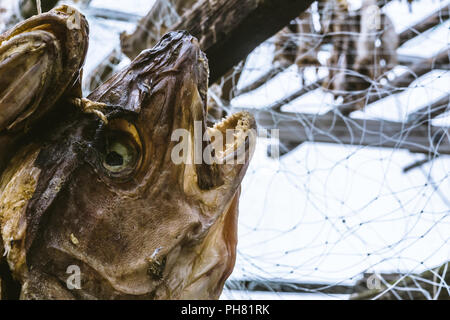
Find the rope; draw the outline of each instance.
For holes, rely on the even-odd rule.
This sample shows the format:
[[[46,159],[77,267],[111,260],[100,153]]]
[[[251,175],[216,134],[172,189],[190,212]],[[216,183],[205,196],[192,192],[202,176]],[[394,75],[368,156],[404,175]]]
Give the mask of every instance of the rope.
[[[42,12],[41,0],[36,0],[36,3],[37,11],[39,15],[43,13]]]

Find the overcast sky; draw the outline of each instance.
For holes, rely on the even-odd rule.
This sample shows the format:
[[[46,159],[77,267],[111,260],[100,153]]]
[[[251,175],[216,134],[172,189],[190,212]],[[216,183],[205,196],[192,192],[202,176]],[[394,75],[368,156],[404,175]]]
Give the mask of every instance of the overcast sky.
[[[354,147],[314,143],[305,143],[280,160],[269,159],[266,155],[268,140],[260,140],[243,185],[240,208],[238,259],[232,278],[287,279],[333,283],[353,283],[364,272],[419,272],[450,260],[450,210],[448,197],[450,188],[450,158],[445,156],[407,173],[401,170],[423,156],[400,150]],[[382,100],[363,112],[355,112],[354,117],[379,118],[400,121],[410,112],[449,92],[450,75],[449,71],[435,71],[417,80],[412,86],[416,88]],[[134,25],[95,19],[88,16],[91,32],[89,52],[85,68],[87,74],[115,47],[119,45],[118,34],[122,31],[133,31]],[[296,67],[292,67],[253,93],[232,100],[232,106],[261,108],[285,96],[301,85]],[[434,11],[440,6],[448,5],[448,1],[423,0],[414,2],[412,14],[408,10],[405,2],[393,1],[383,9],[392,19],[398,32]],[[439,27],[407,43],[397,51],[401,54],[427,58],[449,44],[450,34],[448,21]],[[239,86],[250,82],[269,68],[274,49],[271,44],[262,44],[249,58]],[[283,110],[322,113],[332,107],[332,97],[317,90],[289,104]],[[111,1],[93,0],[91,6],[114,9],[141,15],[149,10],[152,0]],[[254,298],[275,297],[262,294],[230,293],[225,291],[224,298],[249,297]],[[314,70],[306,70],[307,81],[314,81],[317,76]],[[433,122],[439,125],[450,125],[449,117],[443,117]],[[327,60],[327,52],[322,52],[319,57],[323,63]],[[396,67],[392,74],[400,74],[404,69]],[[352,7],[357,8],[361,2],[351,0]],[[324,76],[327,72],[323,67],[318,74]],[[4,6],[11,0],[0,0]],[[286,298],[299,296],[276,296]],[[129,62],[124,59],[122,66]]]

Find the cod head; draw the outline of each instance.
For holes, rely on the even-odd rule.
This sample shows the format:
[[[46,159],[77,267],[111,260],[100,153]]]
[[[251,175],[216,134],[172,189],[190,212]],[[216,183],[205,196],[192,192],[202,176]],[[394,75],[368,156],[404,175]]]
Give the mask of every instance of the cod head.
[[[88,100],[97,102],[87,115],[66,102],[59,107],[69,115],[58,121],[54,119],[41,129],[46,132],[35,139],[30,138],[3,173],[0,185],[0,197],[3,245],[9,267],[21,287],[21,299],[217,299],[235,263],[237,235],[237,216],[240,185],[248,165],[254,143],[255,122],[250,114],[243,112],[232,115],[211,128],[206,127],[208,69],[207,60],[196,39],[184,32],[167,33],[153,49],[144,51],[128,66],[90,94]]]

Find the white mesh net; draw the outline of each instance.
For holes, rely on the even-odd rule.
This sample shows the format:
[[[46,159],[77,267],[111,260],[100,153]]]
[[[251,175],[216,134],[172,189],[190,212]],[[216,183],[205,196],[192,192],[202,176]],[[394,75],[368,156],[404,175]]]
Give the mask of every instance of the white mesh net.
[[[413,3],[411,13],[406,3],[394,1],[381,6],[381,17],[390,17],[396,34],[386,35],[393,26],[382,27],[372,36],[363,35],[363,26],[347,25],[348,21],[358,24],[358,3],[349,1],[350,8],[342,29],[336,28],[328,33],[290,33],[288,41],[304,44],[307,37],[312,46],[301,56],[316,51],[320,66],[309,66],[292,58],[275,71],[272,58],[280,55],[278,39],[271,39],[256,49],[248,59],[236,91],[240,93],[255,89],[232,99],[233,108],[252,108],[261,125],[280,129],[280,152],[286,154],[279,159],[267,158],[267,141],[261,142],[244,184],[241,204],[239,257],[234,276],[240,279],[256,279],[252,282],[237,283],[253,290],[266,290],[274,292],[281,298],[291,297],[302,298],[308,295],[292,295],[293,292],[308,292],[325,297],[344,298],[350,293],[356,298],[431,299],[449,295],[447,263],[449,259],[450,209],[448,196],[449,184],[449,161],[446,149],[449,143],[448,114],[449,75],[448,70],[448,2],[418,1]],[[425,31],[418,31],[410,26],[422,27],[421,22],[434,14],[437,23]],[[233,291],[224,293],[228,297],[246,297]],[[397,36],[400,48],[392,47],[393,36]],[[313,7],[312,14],[318,21],[320,11]],[[258,88],[254,88],[262,79],[271,79]],[[315,42],[318,38],[321,43],[317,50]]]
[[[243,185],[240,207],[239,241],[236,267],[223,294],[223,298],[358,298],[425,299],[448,298],[450,293],[448,265],[450,258],[450,191],[449,84],[449,2],[436,0],[388,1],[329,0],[317,3],[276,36],[263,43],[210,90],[216,107],[227,113],[246,108],[255,114],[260,128],[279,129],[279,140],[261,137]],[[124,31],[132,34],[139,18],[149,11],[155,1],[94,1],[73,1],[87,15],[91,30],[90,47],[84,73],[101,82],[101,76],[93,70],[104,61],[114,71],[130,60],[120,53],[119,34]],[[185,9],[178,1],[158,1],[163,7],[148,34],[157,39],[172,24],[179,20]],[[0,23],[4,23],[12,1],[0,0]],[[278,143],[282,157],[278,158],[267,150]],[[114,60],[104,59],[115,50]]]

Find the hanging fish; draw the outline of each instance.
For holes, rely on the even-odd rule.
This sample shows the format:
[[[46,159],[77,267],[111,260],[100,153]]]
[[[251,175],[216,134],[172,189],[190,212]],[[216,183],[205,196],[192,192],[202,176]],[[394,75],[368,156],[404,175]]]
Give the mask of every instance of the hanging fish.
[[[173,32],[165,35],[153,49],[145,50],[127,67],[116,74],[86,98],[82,98],[80,86],[81,72],[88,44],[88,26],[84,17],[72,7],[61,6],[46,13],[30,18],[0,36],[0,270],[1,294],[3,298],[54,299],[217,299],[235,263],[237,235],[237,217],[240,185],[247,168],[252,151],[249,132],[256,127],[253,117],[245,112],[235,114],[210,128],[206,127],[206,112],[208,69],[207,60],[196,39],[184,32]],[[205,133],[201,148],[213,147],[208,161],[195,162],[196,140],[195,134],[198,127]],[[182,162],[175,162],[173,156],[180,143],[172,138],[177,129],[187,133],[187,150],[183,149]],[[218,137],[229,129],[234,140],[222,142]],[[243,149],[243,161],[223,161],[237,156]]]

